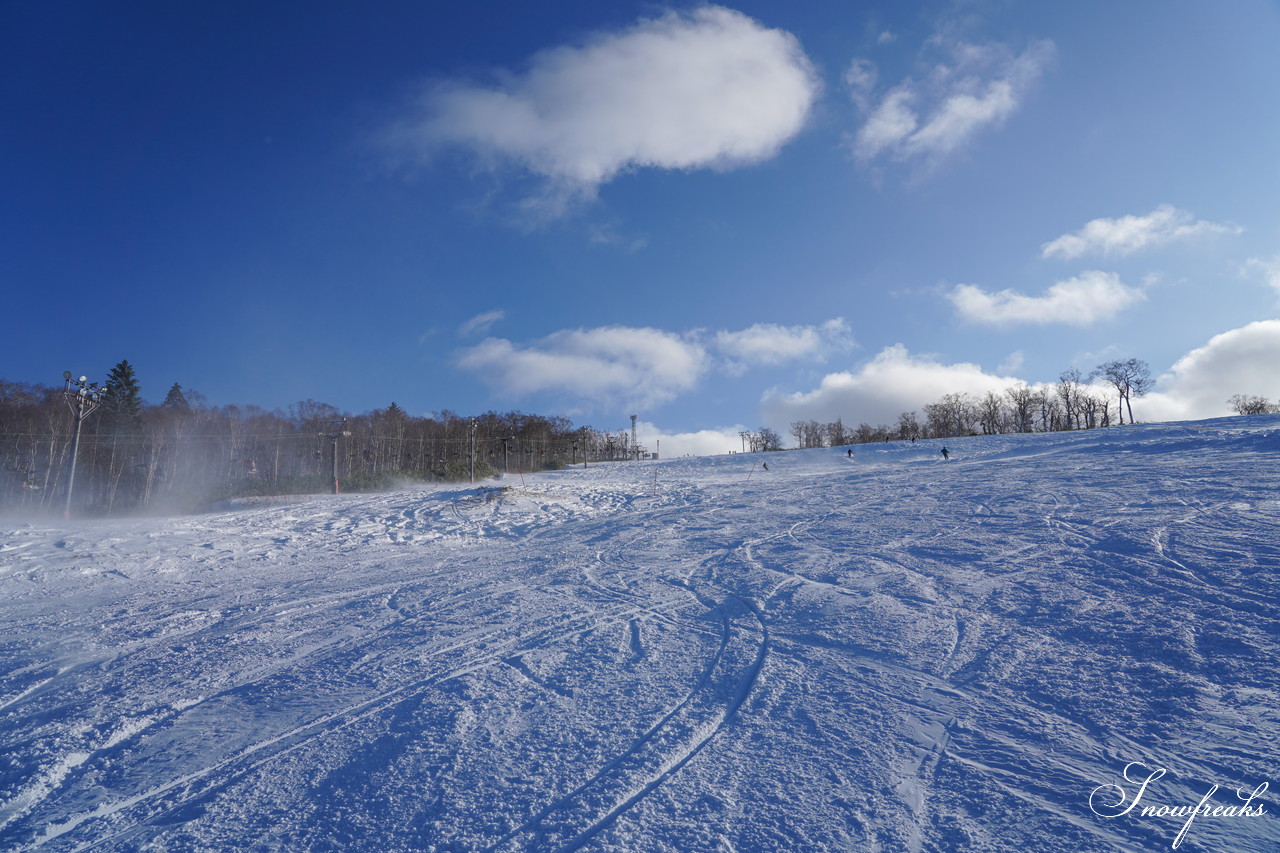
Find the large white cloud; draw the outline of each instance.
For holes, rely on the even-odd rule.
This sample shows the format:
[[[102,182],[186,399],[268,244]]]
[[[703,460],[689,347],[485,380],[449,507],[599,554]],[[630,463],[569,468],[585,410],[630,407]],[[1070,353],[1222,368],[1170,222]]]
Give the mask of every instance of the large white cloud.
[[[665,402],[694,389],[712,367],[740,376],[749,366],[772,366],[799,360],[821,361],[827,354],[853,346],[849,325],[839,317],[818,325],[781,326],[761,323],[740,331],[721,331],[709,336],[703,329],[682,333],[617,325],[595,328],[558,331],[534,343],[518,345],[504,338],[491,337],[460,352],[456,363],[501,393],[521,397],[546,392],[591,403],[625,403],[643,407]],[[468,321],[463,330],[496,319],[491,312]]]
[[[922,79],[906,78],[877,97],[874,88],[879,79],[874,66],[865,59],[855,59],[844,77],[854,101],[866,114],[865,120],[848,143],[858,161],[866,164],[883,157],[898,161],[917,161],[932,165],[938,163],[987,128],[996,127],[1016,111],[1052,60],[1056,49],[1050,41],[1037,41],[1016,56],[1002,44],[978,45],[938,37],[930,41],[931,47],[941,47],[947,55],[946,60],[934,63]]]
[[[1241,228],[1195,219],[1189,212],[1164,204],[1144,216],[1129,215],[1116,218],[1100,218],[1089,221],[1077,232],[1061,236],[1043,245],[1042,258],[1057,257],[1070,260],[1089,254],[1099,254],[1109,256],[1123,256],[1148,248],[1206,234],[1221,233],[1238,233]]]
[[[588,196],[623,170],[640,167],[673,169],[726,168],[765,160],[802,129],[819,89],[817,76],[795,37],[787,32],[766,27],[737,11],[706,5],[687,14],[671,12],[619,32],[596,35],[584,45],[554,48],[535,55],[524,74],[506,74],[495,86],[459,81],[439,82],[428,90],[417,114],[395,126],[392,143],[425,154],[443,145],[459,145],[493,160],[513,162],[550,181],[549,195]]]
[[[1125,308],[1146,297],[1140,289],[1125,285],[1115,273],[1087,271],[1076,277],[1055,283],[1042,296],[1028,296],[1008,289],[995,293],[989,293],[974,285],[958,284],[948,296],[960,315],[974,322],[993,325],[1036,324],[1059,324],[1087,326],[1112,317]]]
[[[1204,346],[1194,349],[1178,360],[1157,382],[1157,391],[1133,402],[1135,416],[1141,421],[1157,421],[1207,418],[1229,414],[1228,398],[1236,394],[1264,396],[1274,401],[1280,397],[1280,380],[1275,367],[1280,363],[1280,320],[1273,319],[1255,322],[1214,336]]]
[[[1001,393],[1021,380],[992,374],[971,363],[946,364],[927,357],[913,356],[900,344],[883,349],[875,358],[857,370],[828,374],[812,391],[788,393],[773,389],[762,395],[761,410],[766,424],[786,435],[790,424],[799,420],[833,421],[839,416],[848,427],[858,423],[893,424],[902,411],[922,412],[922,407],[950,393],[966,393],[977,399],[990,391]],[[1237,393],[1280,400],[1280,382],[1274,366],[1280,362],[1280,318],[1256,322],[1215,336],[1204,345],[1187,353],[1156,381],[1156,390],[1132,401],[1133,412],[1138,421],[1151,422],[1210,418],[1231,414],[1226,400]],[[1107,396],[1115,406],[1114,390],[1101,381],[1092,386],[1095,393]],[[1112,352],[1107,358],[1122,356]]]
[[[545,392],[602,403],[614,401],[643,407],[667,401],[694,388],[710,363],[704,347],[681,335],[652,328],[610,327],[558,331],[535,343],[519,347],[504,338],[489,338],[459,354],[458,366],[476,373],[483,381],[503,393],[519,397]]]
[[[668,432],[651,423],[640,421],[637,425],[637,435],[641,445],[651,452],[660,453],[661,457],[669,459],[688,455],[699,456],[727,454],[732,451],[741,450],[742,444],[741,434],[745,427],[739,425],[677,433]]]
[[[799,420],[833,421],[840,417],[849,426],[865,422],[873,425],[894,423],[901,412],[915,411],[949,393],[966,393],[980,397],[991,391],[1000,392],[1018,382],[1015,378],[991,375],[977,365],[969,363],[945,364],[926,356],[912,356],[903,345],[897,344],[886,348],[858,370],[828,374],[814,391],[787,393],[774,389],[763,394],[760,407],[766,424],[785,435],[790,424]]]
[[[835,318],[819,326],[807,325],[784,326],[776,324],[756,324],[739,332],[721,331],[715,335],[715,347],[726,359],[732,371],[740,374],[748,365],[776,365],[798,360],[824,360],[830,353],[849,350],[854,344],[852,333],[844,318]]]

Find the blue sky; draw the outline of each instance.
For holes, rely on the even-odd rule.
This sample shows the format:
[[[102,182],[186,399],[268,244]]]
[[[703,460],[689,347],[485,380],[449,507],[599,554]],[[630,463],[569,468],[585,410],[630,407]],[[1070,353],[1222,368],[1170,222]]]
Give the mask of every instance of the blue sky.
[[[1142,420],[1222,415],[1233,392],[1280,397],[1280,91],[1280,5],[1236,0],[1230,3],[741,3],[725,6],[612,3],[31,3],[0,6],[0,266],[9,318],[2,378],[56,384],[64,368],[98,377],[128,358],[154,403],[177,381],[213,402],[280,407],[311,397],[357,413],[396,403],[413,413],[524,409],[615,430],[635,411],[665,453],[729,450],[741,429],[808,419],[885,423],[952,390],[975,394],[1131,356],[1148,360],[1160,384],[1134,411]]]

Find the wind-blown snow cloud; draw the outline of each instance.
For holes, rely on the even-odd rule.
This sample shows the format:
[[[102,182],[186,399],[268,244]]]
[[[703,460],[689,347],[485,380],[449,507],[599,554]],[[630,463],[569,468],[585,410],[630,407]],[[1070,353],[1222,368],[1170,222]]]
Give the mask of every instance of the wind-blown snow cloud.
[[[892,424],[903,411],[915,411],[949,393],[967,393],[979,397],[990,391],[1002,392],[1019,380],[987,374],[980,366],[969,363],[945,364],[925,356],[912,356],[903,345],[897,344],[886,348],[858,370],[828,374],[814,391],[785,393],[775,389],[764,393],[761,402],[761,411],[767,424],[785,435],[790,423],[799,420],[833,421],[839,416],[848,426],[863,422],[874,424]]]
[[[646,167],[669,169],[728,168],[769,159],[802,128],[820,88],[817,76],[794,35],[766,27],[737,11],[708,5],[687,14],[671,12],[659,18],[641,21],[625,31],[597,35],[584,45],[554,48],[535,55],[524,74],[504,74],[494,86],[460,81],[439,82],[427,91],[417,114],[392,129],[393,145],[424,155],[446,145],[467,148],[491,162],[511,162],[547,180],[548,195],[564,201],[593,196],[598,187],[625,170]]]
[[[1100,254],[1106,256],[1123,256],[1148,248],[1207,234],[1226,233],[1239,233],[1241,228],[1196,219],[1189,213],[1164,203],[1145,216],[1129,215],[1113,219],[1101,218],[1091,220],[1077,232],[1064,235],[1043,245],[1042,258],[1058,257],[1069,260],[1088,254]]]
[[[1279,396],[1275,368],[1280,361],[1280,319],[1255,322],[1214,336],[1204,346],[1194,349],[1178,360],[1157,382],[1158,391],[1134,401],[1135,415],[1142,421],[1156,421],[1206,418],[1229,414],[1228,398],[1235,394],[1264,396],[1274,400]]]
[[[460,367],[475,372],[481,379],[499,391],[518,397],[547,392],[598,402],[616,401],[636,405],[652,405],[665,402],[693,388],[710,364],[704,347],[683,336],[657,329],[611,326],[597,328],[559,331],[527,346],[517,346],[505,339],[490,338],[463,352],[457,362]]]
[[[1057,324],[1087,326],[1112,317],[1129,306],[1146,298],[1142,290],[1125,285],[1115,273],[1087,271],[1076,277],[1055,283],[1041,296],[1028,296],[1008,289],[995,293],[989,293],[974,285],[958,284],[948,296],[961,316],[978,323],[993,325],[1034,324],[1038,325]]]
[[[715,335],[715,347],[728,361],[731,372],[740,373],[749,365],[776,365],[799,360],[823,360],[832,352],[847,351],[855,345],[848,323],[842,318],[835,318],[819,326],[806,325],[784,326],[773,324],[758,324],[737,332],[721,331]]]
[[[876,100],[874,89],[878,79],[875,67],[865,59],[854,60],[844,78],[852,98],[867,114],[863,124],[848,142],[856,159],[864,165],[883,157],[898,161],[915,161],[934,166],[986,129],[998,126],[1018,109],[1053,59],[1055,48],[1051,41],[1038,41],[1016,56],[1003,44],[979,45],[961,42],[947,42],[941,38],[933,40],[949,54],[947,61],[936,63],[921,80],[909,77],[888,89]]]

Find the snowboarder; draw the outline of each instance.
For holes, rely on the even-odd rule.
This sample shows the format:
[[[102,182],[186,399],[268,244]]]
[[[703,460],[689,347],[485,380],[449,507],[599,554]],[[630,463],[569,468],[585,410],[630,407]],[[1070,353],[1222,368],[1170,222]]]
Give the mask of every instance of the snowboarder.
[[[946,462],[949,458],[949,452],[945,446],[941,448],[941,454]]]
[[[769,471],[767,463],[762,463],[762,466],[764,471]]]
[[[847,457],[851,458],[852,456],[852,450],[850,447],[847,452]]]

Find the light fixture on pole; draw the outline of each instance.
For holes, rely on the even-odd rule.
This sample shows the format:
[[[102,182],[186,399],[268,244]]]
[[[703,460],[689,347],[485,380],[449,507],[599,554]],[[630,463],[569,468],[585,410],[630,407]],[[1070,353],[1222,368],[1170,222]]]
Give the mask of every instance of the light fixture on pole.
[[[349,437],[353,434],[345,428],[348,419],[344,418],[332,422],[333,431],[326,433],[320,433],[331,440],[332,494],[337,495],[339,491],[337,441],[341,437]]]
[[[74,380],[70,371],[64,371],[64,397],[76,419],[72,453],[64,513],[64,519],[69,520],[71,515],[71,505],[82,422],[101,404],[104,392],[96,383],[87,384],[87,376],[81,376],[78,380]]]
[[[472,419],[469,424],[470,438],[470,452],[469,457],[470,481],[473,486],[475,482],[475,463],[476,447],[475,449],[477,424],[476,420]]]

